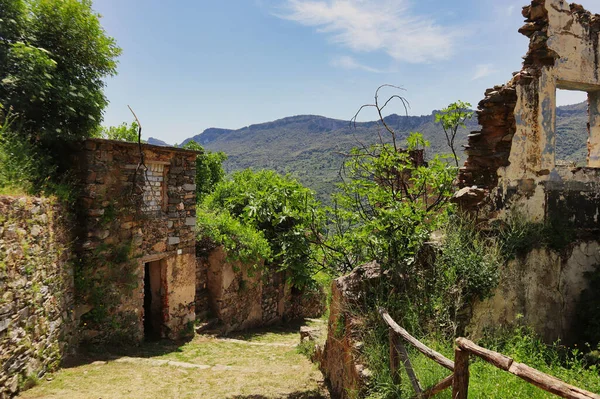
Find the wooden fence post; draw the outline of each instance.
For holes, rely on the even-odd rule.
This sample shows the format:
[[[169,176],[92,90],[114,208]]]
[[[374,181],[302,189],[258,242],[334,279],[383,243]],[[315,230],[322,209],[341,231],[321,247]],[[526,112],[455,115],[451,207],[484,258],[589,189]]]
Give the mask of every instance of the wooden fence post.
[[[466,350],[461,350],[458,346],[455,348],[454,373],[452,397],[454,399],[468,399],[469,374],[469,354]]]
[[[390,370],[394,384],[398,385],[401,381],[399,371],[399,356],[396,347],[399,339],[395,332],[389,327],[389,348],[390,366]]]

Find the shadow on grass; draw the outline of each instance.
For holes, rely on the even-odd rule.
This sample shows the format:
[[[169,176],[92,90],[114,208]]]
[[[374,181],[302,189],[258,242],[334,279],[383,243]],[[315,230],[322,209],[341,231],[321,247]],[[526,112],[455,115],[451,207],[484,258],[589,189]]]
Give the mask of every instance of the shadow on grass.
[[[223,337],[236,339],[250,341],[259,339],[268,335],[269,334],[299,334],[300,330],[300,327],[307,325],[307,320],[296,320],[283,324],[277,324],[266,327],[241,331],[226,333],[221,333],[217,334],[217,337]]]
[[[322,395],[323,394],[316,390],[311,391],[301,392],[296,392],[285,395],[280,397],[282,399],[324,399],[328,397]],[[238,395],[231,398],[232,399],[272,399],[268,397],[261,395]]]
[[[167,340],[151,341],[147,341],[140,344],[123,345],[88,345],[78,348],[77,355],[69,357],[63,361],[62,368],[72,368],[92,363],[98,361],[109,361],[124,357],[151,358],[173,353],[183,352],[182,346],[191,341],[195,337],[191,337],[184,340],[174,341]],[[258,340],[271,334],[295,334],[299,332],[301,326],[306,324],[305,320],[301,320],[279,325],[274,325],[262,328],[225,334],[217,330],[209,333],[219,337],[224,337],[248,341]],[[297,398],[304,398],[300,396]]]
[[[187,339],[175,341],[165,340],[144,342],[140,344],[122,345],[91,345],[81,346],[78,350],[76,355],[66,358],[62,363],[61,368],[72,368],[81,366],[98,361],[109,361],[124,357],[152,358],[172,353],[184,352],[181,347],[192,340],[193,336]]]

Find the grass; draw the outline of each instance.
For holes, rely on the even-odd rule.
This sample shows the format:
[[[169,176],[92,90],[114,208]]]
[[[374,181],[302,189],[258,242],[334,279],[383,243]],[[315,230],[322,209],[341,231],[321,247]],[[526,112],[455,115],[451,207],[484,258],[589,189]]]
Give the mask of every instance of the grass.
[[[119,399],[132,398],[205,398],[209,399],[238,398],[256,399],[279,398],[298,399],[323,398],[321,373],[305,357],[297,353],[295,346],[299,341],[298,330],[276,328],[241,334],[223,339],[210,336],[197,336],[190,342],[180,345],[165,343],[149,343],[134,351],[118,355],[94,354],[78,360],[79,364],[61,370],[50,376],[51,381],[44,380],[36,387],[23,393],[19,398],[70,398],[74,399],[109,398]],[[210,366],[203,369],[193,368],[189,365]],[[167,365],[166,361],[182,362]]]
[[[485,347],[502,353],[517,361],[528,365],[573,385],[595,393],[600,393],[600,376],[597,366],[586,366],[580,353],[576,350],[569,350],[559,345],[546,346],[531,332],[522,328],[517,329],[499,340],[488,340],[482,343]],[[540,399],[557,397],[534,386],[475,357],[471,357],[470,374],[469,397],[476,398],[523,398]],[[404,370],[401,379],[401,386],[394,386],[391,382],[388,363],[387,345],[373,345],[373,341],[367,341],[367,356],[375,372],[375,389],[370,394],[369,399],[410,398],[415,394]],[[449,375],[450,372],[411,348],[408,348],[411,361],[423,388],[430,387]],[[422,342],[450,359],[454,358],[452,342],[427,337]],[[451,390],[447,390],[435,397],[442,399],[451,399]]]

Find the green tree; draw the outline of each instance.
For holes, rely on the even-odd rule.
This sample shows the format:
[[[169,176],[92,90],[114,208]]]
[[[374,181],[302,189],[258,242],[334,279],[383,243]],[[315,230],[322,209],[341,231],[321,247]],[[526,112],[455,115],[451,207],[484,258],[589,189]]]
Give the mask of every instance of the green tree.
[[[282,176],[273,171],[265,170],[255,172],[250,169],[234,173],[231,178],[218,184],[213,193],[208,195],[199,211],[199,231],[207,230],[202,227],[204,219],[201,215],[207,212],[214,214],[225,213],[243,226],[246,231],[237,234],[233,231],[228,231],[227,236],[249,236],[247,229],[250,228],[255,231],[268,242],[271,256],[266,261],[267,266],[287,271],[289,280],[298,288],[314,283],[313,278],[319,267],[312,244],[315,240],[312,233],[316,217],[319,213],[319,204],[315,199],[313,192],[288,176]],[[252,245],[261,246],[263,241],[253,237],[254,242],[246,243],[244,248]],[[265,253],[264,249],[258,248],[254,251],[245,252]],[[213,233],[215,237],[224,236],[223,232]]]
[[[466,121],[472,118],[473,113],[470,109],[472,104],[458,100],[459,101],[452,103],[435,116],[436,123],[441,123],[443,129],[446,137],[447,143],[453,155],[457,169],[459,166],[459,161],[455,145],[455,139],[459,128],[463,128],[466,127]]]
[[[329,231],[320,242],[323,250],[324,262],[334,267],[334,272],[346,272],[367,261],[377,260],[386,268],[393,269],[401,273],[411,273],[413,264],[409,260],[415,256],[423,242],[427,240],[432,232],[443,224],[445,212],[453,191],[452,182],[456,172],[443,157],[437,155],[425,163],[423,150],[429,145],[419,133],[413,133],[407,140],[408,146],[406,150],[396,148],[393,144],[382,143],[367,147],[354,148],[349,155],[343,170],[344,182],[340,186],[341,191],[333,196],[334,205],[327,210],[331,220]]]
[[[209,194],[212,193],[217,184],[224,180],[225,172],[222,164],[227,159],[227,155],[223,152],[216,152],[206,151],[201,145],[194,141],[191,141],[183,146],[184,148],[201,152],[197,157],[196,164],[196,176],[197,198],[200,201]]]
[[[37,136],[75,138],[89,136],[96,130],[102,119],[102,113],[107,103],[104,93],[105,78],[116,74],[116,59],[121,52],[114,39],[108,36],[100,24],[99,15],[93,11],[91,0],[0,0],[0,100],[7,108],[11,107],[18,116],[24,132]]]
[[[118,126],[104,127],[100,128],[97,136],[101,138],[105,138],[111,140],[115,140],[131,142],[138,142],[139,129],[139,125],[135,121],[130,124],[124,123]]]

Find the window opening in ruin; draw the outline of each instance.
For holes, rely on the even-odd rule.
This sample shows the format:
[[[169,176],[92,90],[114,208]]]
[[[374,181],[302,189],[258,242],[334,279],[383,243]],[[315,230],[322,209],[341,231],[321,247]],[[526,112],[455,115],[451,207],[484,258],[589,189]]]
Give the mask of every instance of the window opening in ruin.
[[[143,211],[149,213],[155,213],[161,211],[164,205],[165,177],[164,179],[165,166],[163,163],[147,162],[147,167],[144,186],[144,191],[143,198],[144,202]]]
[[[588,154],[588,124],[589,120],[588,113],[588,93],[584,91],[558,89],[556,93],[556,103],[555,148],[555,166],[586,166]]]
[[[144,270],[144,336],[146,340],[156,340],[160,339],[161,328],[163,324],[162,294],[161,279],[162,261],[157,261],[145,263]]]

